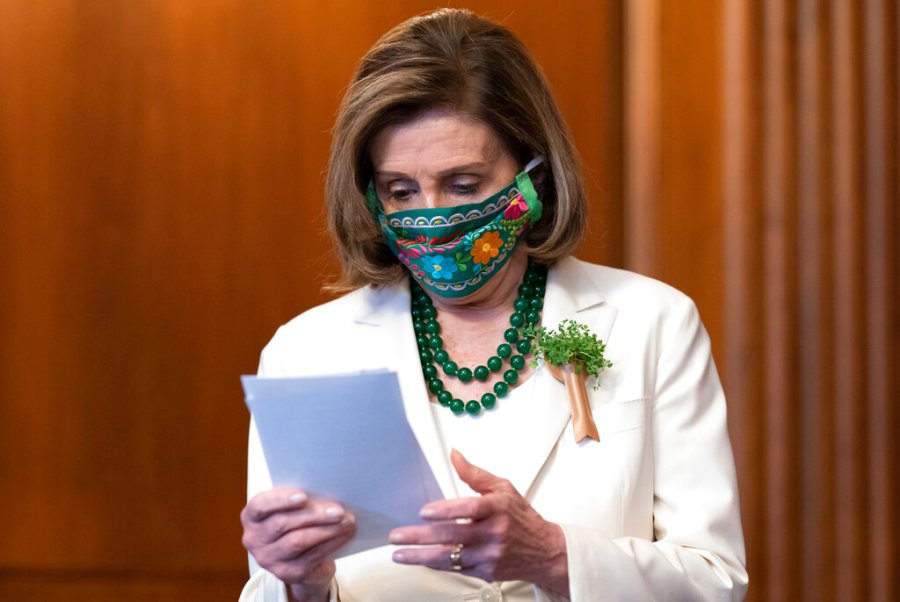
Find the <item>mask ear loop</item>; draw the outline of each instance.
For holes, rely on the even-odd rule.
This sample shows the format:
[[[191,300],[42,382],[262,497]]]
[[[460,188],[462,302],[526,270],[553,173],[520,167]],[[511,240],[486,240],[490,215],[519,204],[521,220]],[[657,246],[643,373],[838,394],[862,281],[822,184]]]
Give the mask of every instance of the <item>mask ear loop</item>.
[[[524,172],[528,172],[540,164],[544,162],[545,156],[539,155],[530,160],[523,170]]]
[[[539,198],[528,174],[529,171],[544,161],[544,156],[537,156],[530,161],[525,167],[516,177],[518,189],[525,199],[531,212],[530,222],[533,223],[541,218],[543,205]]]

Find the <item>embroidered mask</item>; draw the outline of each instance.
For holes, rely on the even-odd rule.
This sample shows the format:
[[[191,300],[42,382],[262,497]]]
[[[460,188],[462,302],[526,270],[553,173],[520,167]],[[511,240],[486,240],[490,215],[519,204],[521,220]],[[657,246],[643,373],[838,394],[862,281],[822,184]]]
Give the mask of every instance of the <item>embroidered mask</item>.
[[[541,156],[531,161],[509,186],[481,202],[442,208],[411,209],[385,214],[372,184],[366,192],[370,210],[379,222],[385,240],[391,250],[408,269],[422,287],[439,296],[451,298],[459,298],[475,292],[503,267],[529,226],[540,218],[543,206],[527,173],[544,160]]]

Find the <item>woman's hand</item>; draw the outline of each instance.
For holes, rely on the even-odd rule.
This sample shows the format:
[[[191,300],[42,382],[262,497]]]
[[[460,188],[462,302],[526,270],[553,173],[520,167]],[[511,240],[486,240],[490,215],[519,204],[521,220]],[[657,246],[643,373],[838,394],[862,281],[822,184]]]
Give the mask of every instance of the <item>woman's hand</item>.
[[[242,542],[258,564],[286,583],[292,600],[303,601],[319,601],[327,599],[330,583],[336,569],[331,554],[351,539],[356,530],[355,518],[338,504],[329,500],[309,499],[306,493],[296,488],[277,488],[259,494],[250,500],[241,513],[241,520],[244,530]]]
[[[460,478],[481,496],[434,502],[423,507],[421,515],[431,524],[398,528],[391,532],[390,543],[424,546],[397,550],[392,557],[396,563],[421,565],[440,570],[453,570],[450,554],[461,544],[460,564],[462,573],[490,581],[521,580],[534,583],[548,591],[565,596],[569,593],[565,537],[560,526],[543,519],[515,489],[510,482],[469,463],[458,451],[452,450],[451,459]]]

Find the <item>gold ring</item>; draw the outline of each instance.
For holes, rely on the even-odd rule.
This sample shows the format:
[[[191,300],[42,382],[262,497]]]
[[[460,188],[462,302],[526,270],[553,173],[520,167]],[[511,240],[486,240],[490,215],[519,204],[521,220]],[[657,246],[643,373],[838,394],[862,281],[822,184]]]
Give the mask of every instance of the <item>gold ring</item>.
[[[454,548],[450,553],[450,558],[451,566],[452,570],[458,572],[462,570],[461,556],[462,544],[457,544]]]

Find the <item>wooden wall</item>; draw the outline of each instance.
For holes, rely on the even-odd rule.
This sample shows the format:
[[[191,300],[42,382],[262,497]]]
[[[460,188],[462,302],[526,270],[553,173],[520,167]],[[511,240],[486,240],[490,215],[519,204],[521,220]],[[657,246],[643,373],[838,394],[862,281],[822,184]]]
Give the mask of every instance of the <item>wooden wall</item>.
[[[237,514],[243,505],[246,416],[237,376],[254,370],[259,351],[278,324],[325,298],[316,287],[333,271],[320,208],[330,123],[356,60],[390,25],[434,6],[420,1],[329,3],[233,0],[0,0],[0,490],[0,600],[235,600],[246,573]],[[750,563],[752,600],[896,600],[899,522],[891,511],[898,480],[898,281],[899,5],[896,1],[582,0],[561,6],[531,1],[481,0],[466,5],[514,28],[543,65],[582,152],[593,204],[590,231],[579,256],[661,277],[695,297],[710,331],[729,401]]]

